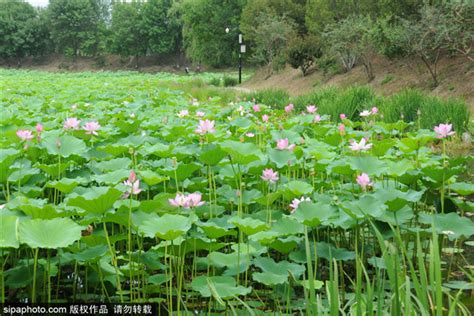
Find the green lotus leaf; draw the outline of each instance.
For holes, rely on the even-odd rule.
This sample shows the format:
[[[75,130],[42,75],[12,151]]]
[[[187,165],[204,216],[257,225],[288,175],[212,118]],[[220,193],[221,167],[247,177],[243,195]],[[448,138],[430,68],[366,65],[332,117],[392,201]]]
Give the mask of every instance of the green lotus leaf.
[[[237,269],[240,265],[240,271],[245,271],[249,260],[249,256],[246,252],[242,251],[239,257],[238,252],[233,252],[228,254],[214,251],[208,255],[209,260],[212,265],[220,268],[224,267],[233,269]]]
[[[232,163],[236,164],[240,164],[244,165],[253,161],[259,160],[262,155],[261,151],[258,148],[255,144],[251,143],[243,143],[236,141],[227,140],[220,144],[223,151],[230,155],[232,160]]]
[[[314,284],[313,282],[314,288],[316,290],[320,289],[324,286],[324,282],[319,280],[314,280]],[[310,285],[309,280],[304,280],[299,283],[307,290],[310,290]]]
[[[313,203],[304,201],[299,204],[297,210],[293,213],[294,218],[305,225],[312,227],[315,227],[328,220],[328,219],[336,214],[336,208],[330,205],[322,203]]]
[[[59,180],[51,181],[46,184],[46,187],[50,188],[54,188],[64,193],[69,193],[80,184],[84,184],[86,182],[84,178],[73,178],[75,179],[67,178],[62,178]]]
[[[305,227],[292,216],[283,216],[282,218],[278,220],[274,223],[272,227],[272,231],[275,231],[282,235],[293,235],[303,233]]]
[[[61,174],[63,174],[65,170],[71,166],[73,162],[69,161],[65,162],[64,162],[53,164],[37,164],[36,167],[37,167],[49,175],[54,178],[58,178]]]
[[[132,162],[130,158],[117,158],[113,159],[99,162],[93,164],[92,167],[101,171],[101,172],[112,171],[120,169],[128,169],[130,166]]]
[[[60,156],[66,158],[72,155],[78,155],[80,156],[86,152],[87,148],[86,144],[82,140],[70,135],[65,135],[59,136],[51,134],[47,136],[43,139],[41,144],[45,147],[50,155]]]
[[[387,166],[385,162],[375,157],[369,156],[364,157],[351,157],[347,160],[351,166],[353,170],[356,170],[361,173],[367,173],[368,175],[372,175],[379,176],[387,172]]]
[[[176,170],[172,169],[162,169],[161,172],[169,177],[175,179],[177,176],[177,180],[180,181],[185,180],[185,179],[190,177],[193,173],[201,168],[201,165],[194,163],[184,164],[180,163],[179,165],[178,163]]]
[[[10,167],[18,156],[19,156],[20,152],[17,150],[12,148],[2,149],[4,148],[0,149],[0,183],[5,183],[10,173]]]
[[[10,208],[15,209],[19,209],[25,214],[35,218],[50,219],[58,217],[62,217],[63,213],[58,211],[57,206],[48,203],[47,199],[32,199],[22,196],[21,196],[11,201]]]
[[[457,239],[463,237],[469,239],[474,233],[474,222],[468,218],[462,217],[455,213],[441,214],[433,214],[421,213],[419,217],[419,222],[425,224],[433,224],[435,229],[438,234],[443,234],[447,235],[450,240]]]
[[[18,248],[19,246],[18,234],[19,222],[19,218],[16,216],[4,215],[0,215],[0,248]]]
[[[301,265],[295,263],[291,263],[285,260],[276,262],[271,258],[267,257],[259,257],[253,260],[253,265],[254,265],[262,270],[262,271],[278,275],[284,275],[287,279],[290,275],[290,273],[297,279],[306,271],[305,267]]]
[[[269,273],[271,272],[256,272],[252,274],[252,276],[253,280],[268,286],[275,286],[275,285],[288,283],[288,275]]]
[[[55,218],[53,219],[40,219],[24,220],[20,223],[19,236],[20,242],[27,245],[32,248],[40,248],[55,249],[67,247],[81,238],[81,232],[83,228],[75,223],[74,221],[68,218]]]
[[[226,155],[226,152],[221,149],[218,145],[212,144],[208,144],[203,147],[202,151],[199,155],[198,157],[201,162],[205,164],[213,166],[218,164]]]
[[[103,174],[91,176],[91,180],[96,182],[99,184],[114,185],[129,177],[130,173],[130,171],[125,169],[121,169],[114,171]]]
[[[295,162],[296,158],[295,154],[291,151],[287,150],[280,150],[272,148],[268,150],[268,156],[271,162],[275,163],[277,167],[278,168],[282,168],[289,165],[289,164],[293,164]]]
[[[256,241],[262,244],[263,245],[267,245],[272,243],[277,237],[281,236],[282,235],[277,232],[273,231],[261,231],[250,236],[249,239],[250,240]]]
[[[228,222],[229,217],[227,216],[220,218],[215,218],[211,219],[206,222],[200,222],[198,225],[204,232],[209,238],[217,239],[218,238],[229,235],[234,236],[238,233],[234,229],[233,231],[234,225]]]
[[[67,206],[73,206],[78,207],[90,213],[103,213],[111,209],[114,204],[118,198],[122,195],[122,192],[112,187],[92,187],[87,189],[84,193],[80,195],[76,193],[71,193],[67,201]]]
[[[286,254],[295,249],[301,241],[302,239],[301,237],[293,236],[288,236],[290,237],[283,238],[279,238],[269,245],[269,247],[274,249],[282,253]]]
[[[375,218],[377,218],[382,215],[387,206],[379,202],[378,198],[372,195],[364,195],[358,200],[346,201],[341,204],[341,209],[345,212],[351,217],[358,220],[366,218],[368,216]]]
[[[232,298],[235,296],[244,296],[248,294],[252,291],[252,287],[245,287],[238,285],[236,281],[233,277],[219,276],[207,277],[209,276],[200,276],[193,279],[191,283],[192,289],[200,293],[202,297],[209,297],[213,296],[217,300],[227,299]]]
[[[161,217],[152,217],[149,221],[145,221],[138,229],[140,233],[147,237],[153,238],[158,237],[162,239],[169,240],[173,240],[181,236],[187,232],[191,228],[192,224],[192,218],[183,216],[171,214],[166,214]]]
[[[249,218],[251,217],[242,218],[235,216],[231,218],[230,217],[229,222],[237,227],[246,235],[252,235],[261,231],[267,230],[268,228],[267,224],[261,220],[255,219]]]
[[[474,183],[458,182],[453,184],[452,184],[448,187],[453,191],[454,191],[459,194],[464,196],[473,194],[474,192]]]
[[[309,183],[297,180],[289,182],[286,186],[286,189],[291,193],[289,198],[299,197],[303,195],[309,195],[313,190],[313,186]]]
[[[150,186],[160,183],[164,181],[169,180],[169,177],[165,176],[162,176],[150,170],[141,170],[143,171],[139,171],[139,178],[143,180],[144,182]]]

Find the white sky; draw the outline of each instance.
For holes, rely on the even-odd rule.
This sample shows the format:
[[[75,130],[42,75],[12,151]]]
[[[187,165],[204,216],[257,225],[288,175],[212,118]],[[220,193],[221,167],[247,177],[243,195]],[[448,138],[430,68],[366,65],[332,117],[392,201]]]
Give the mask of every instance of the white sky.
[[[39,6],[40,7],[46,7],[48,5],[49,1],[50,0],[27,0],[25,1],[29,3],[35,7]]]

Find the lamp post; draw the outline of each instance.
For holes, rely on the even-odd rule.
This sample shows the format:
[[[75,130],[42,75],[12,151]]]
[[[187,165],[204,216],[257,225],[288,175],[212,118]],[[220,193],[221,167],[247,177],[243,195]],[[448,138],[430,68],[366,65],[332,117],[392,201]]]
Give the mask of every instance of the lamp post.
[[[239,45],[239,67],[238,65],[239,71],[239,84],[241,84],[242,80],[242,54],[246,52],[246,46],[247,45],[243,44],[243,38],[242,34],[239,33],[238,37]],[[224,31],[228,34],[230,30],[228,27]]]

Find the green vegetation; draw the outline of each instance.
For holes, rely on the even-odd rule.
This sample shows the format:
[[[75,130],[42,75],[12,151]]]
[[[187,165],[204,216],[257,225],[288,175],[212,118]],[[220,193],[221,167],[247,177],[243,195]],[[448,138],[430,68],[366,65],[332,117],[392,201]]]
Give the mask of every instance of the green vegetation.
[[[416,123],[432,122],[431,114],[423,112],[411,122],[382,118],[401,105],[437,102],[410,91],[390,99],[387,108],[373,108],[374,94],[364,86],[343,91],[326,90],[284,110],[237,99],[232,90],[206,86],[218,76],[204,73],[196,77],[161,74],[156,75],[120,72],[61,74],[2,70],[0,105],[3,110],[0,120],[0,206],[0,272],[1,302],[157,302],[165,315],[224,313],[253,315],[274,314],[335,315],[471,315],[466,303],[474,286],[472,264],[462,251],[472,251],[473,221],[467,216],[473,209],[468,199],[474,192],[473,183],[467,181],[469,157],[453,157],[446,149],[461,142],[453,112],[463,107],[457,102],[446,103],[444,124],[419,130]],[[270,102],[288,96],[278,91],[254,96]],[[310,100],[322,108],[301,106]],[[348,117],[338,118],[343,110]]]

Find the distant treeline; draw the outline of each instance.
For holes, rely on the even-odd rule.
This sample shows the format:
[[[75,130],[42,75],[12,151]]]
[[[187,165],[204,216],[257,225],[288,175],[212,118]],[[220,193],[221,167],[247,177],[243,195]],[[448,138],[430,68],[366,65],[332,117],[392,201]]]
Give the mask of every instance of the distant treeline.
[[[218,67],[236,64],[239,52],[238,34],[242,33],[247,50],[243,57],[250,63],[267,65],[269,73],[287,63],[302,70],[303,76],[311,66],[316,65],[326,71],[348,71],[358,63],[365,67],[369,81],[374,77],[371,64],[374,54],[381,54],[391,58],[415,55],[425,65],[437,84],[437,63],[441,56],[463,55],[473,62],[472,46],[474,39],[474,1],[410,0],[159,0],[137,1],[85,0],[50,0],[49,6],[43,9],[33,8],[30,4],[20,1],[0,2],[0,58],[5,60],[59,53],[71,56],[103,56],[107,54],[118,54],[125,57],[129,56],[164,55],[184,52],[194,63]]]

